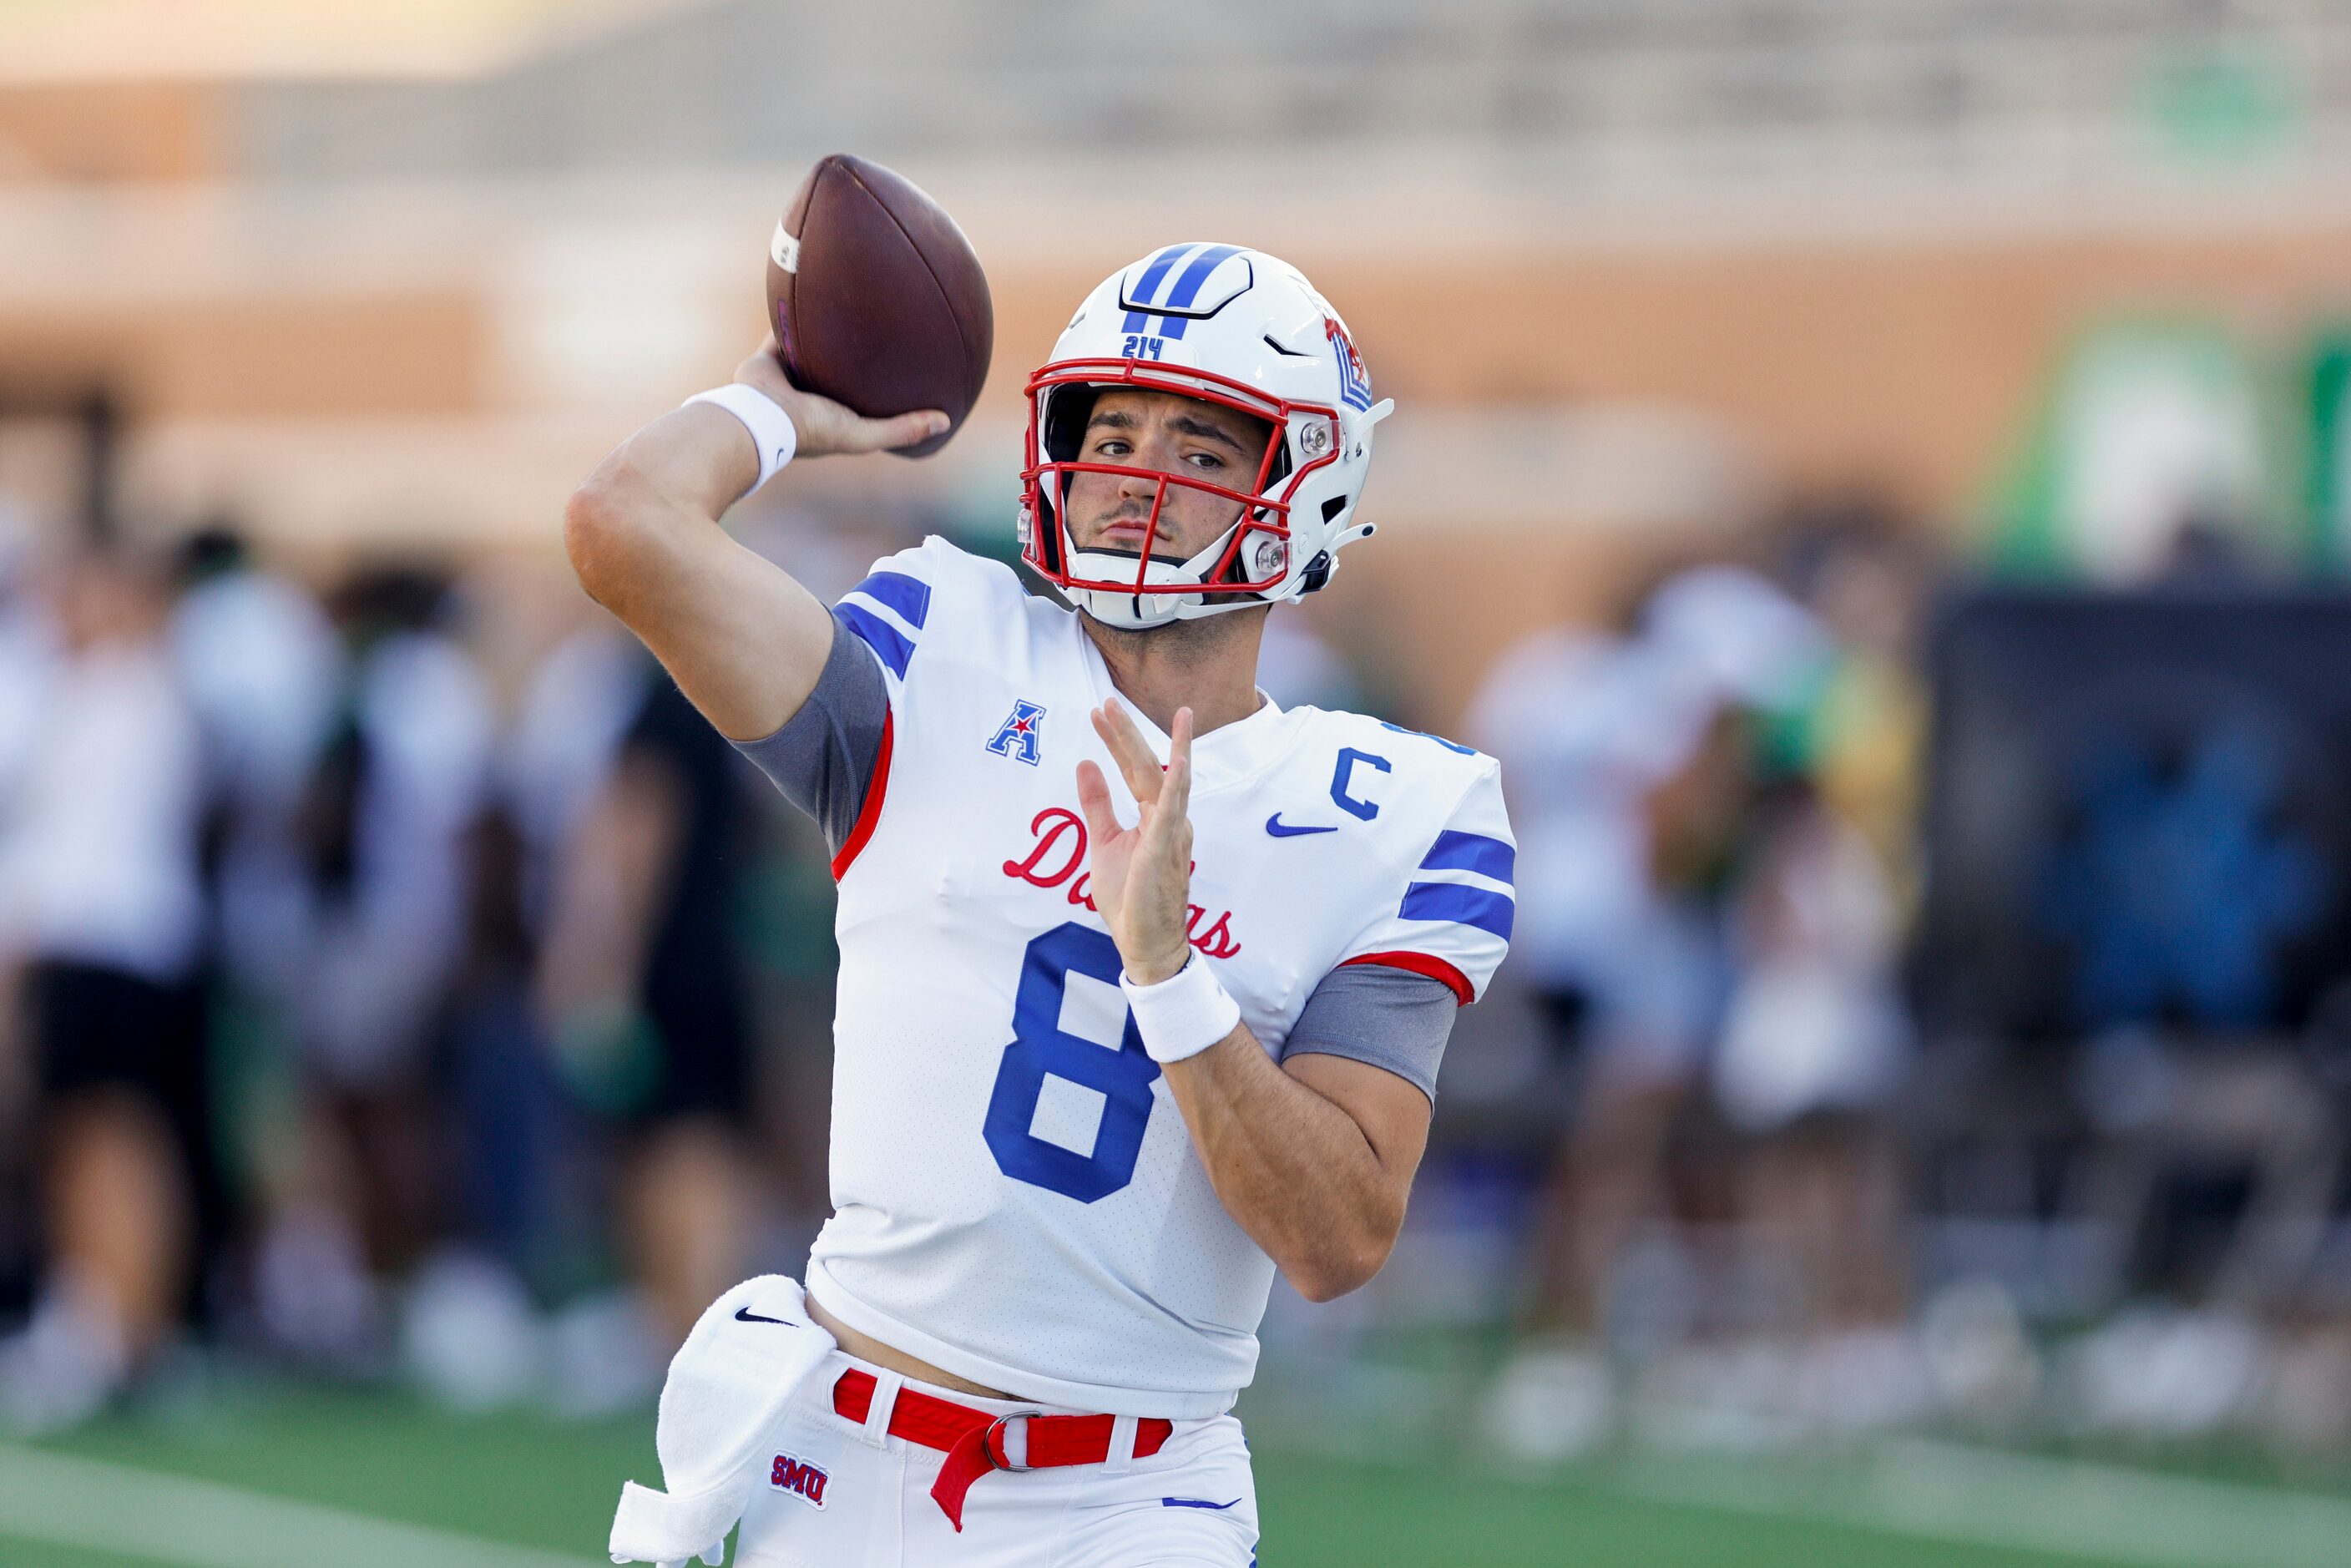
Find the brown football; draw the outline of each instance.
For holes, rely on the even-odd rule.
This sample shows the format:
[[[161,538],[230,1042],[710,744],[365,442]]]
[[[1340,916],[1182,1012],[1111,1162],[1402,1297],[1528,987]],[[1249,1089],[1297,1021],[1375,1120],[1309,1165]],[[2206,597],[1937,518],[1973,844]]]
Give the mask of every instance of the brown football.
[[[920,189],[886,167],[852,155],[837,154],[821,159],[803,182],[775,231],[767,275],[770,316],[788,375],[796,385],[836,400],[866,417],[883,417],[934,407],[949,414],[949,430],[898,451],[904,456],[927,455],[949,441],[976,402],[985,381],[992,350],[993,316],[987,279],[969,242],[948,214]]]

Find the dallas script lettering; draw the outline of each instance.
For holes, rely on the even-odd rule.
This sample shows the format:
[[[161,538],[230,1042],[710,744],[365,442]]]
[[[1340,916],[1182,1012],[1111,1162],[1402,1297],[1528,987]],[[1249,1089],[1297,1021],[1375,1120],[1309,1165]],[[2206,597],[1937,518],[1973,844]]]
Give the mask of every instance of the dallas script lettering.
[[[1041,888],[1067,887],[1065,895],[1069,903],[1099,913],[1087,890],[1089,874],[1080,870],[1087,857],[1088,837],[1082,818],[1066,808],[1048,808],[1039,812],[1029,827],[1034,841],[1025,859],[1002,862],[1003,874]],[[1219,912],[1203,931],[1200,924],[1208,912],[1201,905],[1188,904],[1186,928],[1189,944],[1209,958],[1230,959],[1243,949],[1231,933],[1231,912]]]

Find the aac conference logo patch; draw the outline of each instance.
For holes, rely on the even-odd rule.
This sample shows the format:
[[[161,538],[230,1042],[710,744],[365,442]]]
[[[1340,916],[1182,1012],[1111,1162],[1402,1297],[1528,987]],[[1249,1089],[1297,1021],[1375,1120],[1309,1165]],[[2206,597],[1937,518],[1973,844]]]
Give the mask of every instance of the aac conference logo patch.
[[[985,747],[989,751],[1035,767],[1040,761],[1040,730],[1046,710],[1043,706],[1025,699],[1017,699],[1011,712]]]
[[[800,1460],[788,1454],[779,1453],[774,1458],[769,1481],[773,1488],[797,1495],[820,1511],[825,1507],[825,1491],[829,1479],[828,1472],[816,1465]]]

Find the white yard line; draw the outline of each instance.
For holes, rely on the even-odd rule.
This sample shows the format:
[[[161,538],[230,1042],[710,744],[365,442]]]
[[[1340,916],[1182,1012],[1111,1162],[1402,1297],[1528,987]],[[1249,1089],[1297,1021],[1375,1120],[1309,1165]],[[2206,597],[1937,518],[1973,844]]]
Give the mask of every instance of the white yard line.
[[[34,1449],[0,1445],[0,1534],[68,1547],[142,1557],[180,1568],[587,1568],[595,1560],[503,1543],[423,1526],[397,1523],[215,1483]]]
[[[2341,1568],[2351,1562],[2351,1499],[2200,1479],[2127,1468],[1922,1440],[1889,1442],[1869,1461],[1844,1472],[1725,1465],[1718,1462],[1644,1462],[1617,1473],[1622,1489],[1659,1500],[1750,1513],[1833,1521],[1924,1538],[2169,1568]]]

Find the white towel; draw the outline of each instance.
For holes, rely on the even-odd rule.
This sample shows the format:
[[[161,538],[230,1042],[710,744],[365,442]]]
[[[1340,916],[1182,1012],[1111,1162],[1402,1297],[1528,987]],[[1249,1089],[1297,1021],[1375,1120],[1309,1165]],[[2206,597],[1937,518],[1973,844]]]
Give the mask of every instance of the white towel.
[[[696,1554],[715,1568],[724,1563],[726,1540],[767,1470],[770,1434],[799,1386],[835,1347],[833,1337],[809,1317],[801,1285],[786,1276],[758,1276],[732,1289],[705,1311],[672,1362],[660,1400],[656,1441],[666,1492],[625,1483],[608,1546],[614,1563],[652,1562],[664,1568],[682,1568]]]

